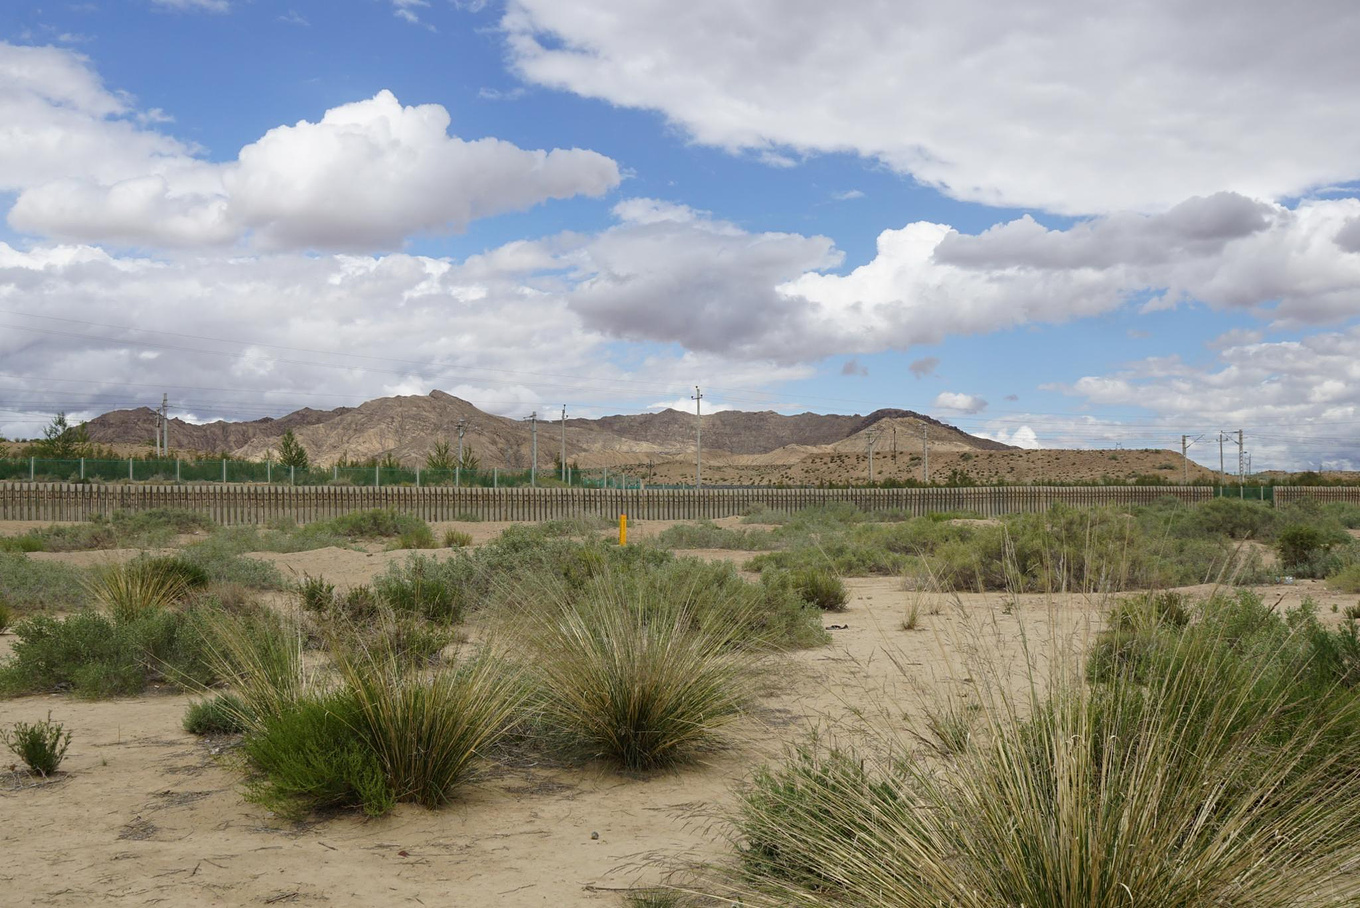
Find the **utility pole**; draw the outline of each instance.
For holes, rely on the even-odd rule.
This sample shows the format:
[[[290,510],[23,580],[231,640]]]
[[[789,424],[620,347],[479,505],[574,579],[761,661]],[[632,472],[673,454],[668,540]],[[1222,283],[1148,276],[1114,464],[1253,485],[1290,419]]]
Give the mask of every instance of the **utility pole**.
[[[531,486],[536,487],[537,451],[537,432],[536,428],[537,418],[537,414],[534,410],[528,419],[531,423],[531,436],[532,440],[531,457]]]
[[[1187,452],[1189,447],[1203,438],[1202,434],[1192,441],[1188,439],[1188,435],[1183,434],[1181,438],[1183,461],[1183,470],[1184,474],[1183,485],[1188,485],[1188,457]]]
[[[695,394],[691,396],[696,405],[696,490],[701,487],[701,403],[703,396],[698,384],[695,387]]]
[[[1225,438],[1224,432],[1220,429],[1218,437],[1218,441],[1220,449],[1220,487],[1225,483],[1224,457],[1223,450],[1223,445]]]
[[[873,457],[874,446],[881,433],[872,431],[866,433],[867,448],[868,454],[868,476],[870,485],[874,482]]]
[[[163,394],[162,409],[162,457],[168,457],[168,395]]]
[[[928,449],[928,426],[924,424],[922,426],[923,452],[923,481],[928,484],[930,480]]]
[[[568,480],[566,453],[566,440],[565,425],[567,408],[564,403],[562,407],[561,428],[561,480],[566,484]]]
[[[1231,435],[1228,440],[1233,440],[1239,448],[1238,478],[1239,480],[1239,498],[1244,498],[1244,476],[1245,462],[1244,433],[1242,429],[1238,429],[1236,435],[1236,439],[1231,439]]]
[[[464,436],[465,432],[468,427],[468,420],[461,418],[456,422],[456,428],[458,440],[457,460],[456,465],[461,467],[463,459],[463,452]]]

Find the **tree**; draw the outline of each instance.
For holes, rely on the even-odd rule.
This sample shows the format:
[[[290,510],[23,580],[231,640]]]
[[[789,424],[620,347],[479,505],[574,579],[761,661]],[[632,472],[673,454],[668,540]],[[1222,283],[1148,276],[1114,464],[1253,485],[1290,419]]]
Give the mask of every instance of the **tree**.
[[[457,465],[455,456],[452,452],[450,442],[446,439],[441,439],[435,443],[431,453],[427,454],[424,467],[428,470],[453,471]]]
[[[471,445],[465,445],[462,453],[462,457],[458,464],[461,471],[467,473],[474,473],[480,469],[480,462]]]
[[[70,426],[64,412],[59,412],[53,419],[50,425],[43,430],[44,438],[30,446],[30,455],[47,459],[76,459],[90,456],[91,444],[86,424],[82,422],[76,427]]]
[[[279,462],[282,466],[305,470],[309,467],[309,458],[305,449],[297,439],[293,431],[289,428],[280,439],[279,448]]]

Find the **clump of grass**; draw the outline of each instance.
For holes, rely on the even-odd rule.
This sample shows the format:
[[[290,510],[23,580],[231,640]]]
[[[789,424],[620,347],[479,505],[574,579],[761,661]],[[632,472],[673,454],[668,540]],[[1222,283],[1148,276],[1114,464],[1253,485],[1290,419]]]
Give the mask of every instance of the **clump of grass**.
[[[944,754],[960,754],[968,748],[973,734],[973,723],[968,713],[966,704],[958,698],[950,698],[926,710],[924,726],[929,734],[929,740]]]
[[[237,734],[244,732],[248,726],[246,705],[240,698],[230,693],[222,693],[210,698],[193,702],[187,709],[182,723],[185,731],[198,736]]]
[[[1342,611],[1343,618],[1353,621],[1360,621],[1360,603],[1345,607]]]
[[[533,684],[537,714],[567,750],[583,756],[602,759],[628,770],[648,770],[681,762],[717,742],[719,729],[739,714],[748,697],[752,665],[751,653],[735,654],[742,645],[740,626],[746,622],[707,623],[697,618],[691,605],[645,591],[627,591],[601,584],[582,600],[560,601],[522,621],[521,634],[530,656],[526,669]]]
[[[848,592],[841,578],[828,569],[817,567],[797,569],[792,574],[794,587],[802,599],[822,610],[839,612],[845,610],[849,597]]]
[[[918,629],[920,618],[920,604],[919,599],[913,598],[908,605],[902,623],[902,629],[910,631]]]
[[[394,541],[390,548],[400,550],[431,549],[437,547],[433,532],[428,526],[423,525],[417,528],[405,531]]]
[[[3,740],[7,747],[27,765],[30,771],[46,777],[57,771],[67,752],[71,739],[71,733],[63,728],[63,724],[52,722],[50,712],[45,720],[35,723],[17,722],[11,730],[3,733]]]
[[[681,893],[674,890],[659,888],[643,888],[631,890],[625,894],[624,899],[626,904],[632,908],[683,908],[688,902],[687,898]]]
[[[319,522],[312,527],[313,532],[327,532],[351,539],[374,539],[400,537],[409,534],[418,534],[422,530],[429,534],[429,525],[419,518],[390,509],[372,509],[352,512],[329,520]]]
[[[14,615],[12,609],[4,599],[0,597],[0,635],[7,632],[12,624]]]
[[[180,600],[189,589],[182,573],[170,566],[180,567],[180,563],[169,559],[139,559],[99,569],[88,582],[88,589],[92,598],[106,609],[116,622],[133,622],[148,613],[166,610]]]
[[[244,706],[239,717],[249,727],[254,727],[267,718],[280,715],[292,706],[312,684],[312,677],[303,662],[303,634],[299,625],[272,612],[262,611],[249,615],[209,613],[200,624],[205,657],[215,679],[227,683]]]
[[[444,547],[449,548],[463,548],[471,545],[473,541],[472,535],[465,531],[451,529],[445,532],[443,539]]]
[[[297,591],[301,605],[306,611],[319,614],[323,614],[334,608],[336,603],[336,590],[333,584],[320,577],[314,577],[304,573],[303,577],[298,584]]]

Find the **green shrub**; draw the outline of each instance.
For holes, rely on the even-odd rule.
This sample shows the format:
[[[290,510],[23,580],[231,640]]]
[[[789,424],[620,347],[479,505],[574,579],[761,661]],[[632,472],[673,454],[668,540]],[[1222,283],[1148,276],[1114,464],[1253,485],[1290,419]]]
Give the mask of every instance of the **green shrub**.
[[[319,577],[313,577],[304,573],[302,580],[298,584],[298,593],[301,605],[306,611],[319,614],[329,612],[336,604],[336,593],[334,585]]]
[[[392,563],[386,571],[374,580],[374,589],[382,601],[397,611],[420,616],[428,620],[455,623],[461,621],[466,610],[471,604],[471,592],[466,582],[473,573],[473,568],[465,559],[453,558],[442,561],[413,554],[404,563]]]
[[[212,579],[204,567],[179,555],[170,555],[154,556],[142,555],[133,562],[138,568],[153,574],[161,574],[174,579],[187,591],[204,588],[211,583]]]
[[[529,656],[526,670],[533,683],[538,715],[570,752],[602,759],[631,770],[653,769],[682,761],[715,742],[719,728],[737,715],[748,697],[751,656],[733,652],[744,645],[740,628],[751,621],[706,622],[687,604],[662,596],[601,586],[582,599],[554,603],[549,614],[535,613],[522,622],[520,632]]]
[[[35,723],[17,722],[10,731],[3,733],[3,740],[7,747],[26,764],[31,772],[47,777],[57,771],[67,752],[71,739],[71,732],[65,731],[61,723],[52,723],[50,713],[46,720]]]
[[[244,538],[227,533],[217,533],[207,539],[184,548],[179,554],[179,558],[201,569],[213,583],[236,584],[247,588],[261,590],[281,590],[288,587],[282,575],[273,564],[259,559],[245,557],[237,550],[239,541]]]
[[[1352,873],[1360,816],[1360,699],[1348,673],[1360,646],[1353,630],[1328,631],[1306,607],[1283,616],[1250,595],[1214,598],[1196,608],[1189,623],[1165,621],[1134,632],[1157,643],[1128,664],[1141,670],[1116,670],[1084,686],[1060,670],[1044,681],[1033,676],[1016,696],[1000,681],[987,683],[978,714],[986,732],[951,758],[947,773],[929,762],[795,757],[757,777],[737,821],[747,840],[739,888],[742,904],[815,906],[1078,905],[1102,908],[1140,904],[1207,908],[1227,904],[1285,906],[1346,904],[1360,895],[1360,881]]]
[[[428,525],[419,518],[404,514],[392,509],[371,509],[353,512],[313,525],[312,532],[326,532],[351,539],[376,539],[403,536],[409,534],[430,533]]]
[[[710,521],[701,521],[697,523],[679,523],[668,528],[657,536],[656,543],[664,547],[674,549],[714,549],[756,551],[770,550],[779,547],[778,537],[765,530],[738,530],[719,527]]]
[[[831,571],[821,568],[803,568],[793,572],[793,584],[801,599],[824,611],[844,611],[849,597],[848,592],[841,578]]]
[[[26,553],[46,551],[47,547],[44,539],[33,533],[26,533],[21,535],[0,537],[0,553]]]
[[[0,634],[6,633],[9,629],[13,622],[13,611],[4,599],[0,597]]]
[[[11,696],[68,690],[81,697],[98,698],[138,694],[153,680],[162,679],[182,686],[208,683],[216,679],[206,659],[198,620],[193,615],[162,610],[148,610],[120,621],[95,611],[81,611],[62,619],[38,614],[20,621],[14,630],[16,637],[11,658],[0,665],[0,694]]]
[[[426,525],[421,527],[403,532],[393,544],[391,548],[400,550],[421,549],[431,549],[437,547],[432,530]]]
[[[375,751],[356,731],[362,722],[354,695],[342,690],[332,694],[301,699],[285,707],[281,713],[264,717],[258,729],[246,734],[242,749],[248,764],[255,774],[247,785],[247,798],[285,817],[300,818],[312,811],[329,808],[360,807],[370,816],[384,815],[397,801]]]
[[[451,529],[445,532],[443,540],[444,547],[449,548],[463,548],[471,545],[473,541],[473,537],[470,533],[463,531]]]
[[[138,560],[106,567],[95,572],[88,585],[92,598],[106,609],[117,623],[132,622],[146,614],[163,611],[178,602],[188,590],[179,573],[170,571],[164,560]]]
[[[1360,562],[1349,564],[1327,578],[1327,587],[1340,591],[1350,593],[1360,593]]]
[[[40,610],[69,611],[82,606],[88,599],[82,571],[60,563],[33,561],[21,555],[0,553],[0,598],[5,599],[17,614]]]
[[[1298,576],[1324,576],[1339,567],[1326,558],[1337,545],[1351,545],[1349,537],[1342,531],[1312,524],[1293,524],[1280,530],[1276,536],[1275,547],[1282,567]]]
[[[1349,620],[1354,621],[1360,620],[1360,603],[1348,606],[1343,609],[1342,612],[1343,617]]]
[[[238,697],[229,693],[222,693],[208,699],[192,702],[186,711],[183,721],[183,727],[185,731],[195,735],[217,735],[238,734],[244,732],[249,724],[246,720],[246,704]]]

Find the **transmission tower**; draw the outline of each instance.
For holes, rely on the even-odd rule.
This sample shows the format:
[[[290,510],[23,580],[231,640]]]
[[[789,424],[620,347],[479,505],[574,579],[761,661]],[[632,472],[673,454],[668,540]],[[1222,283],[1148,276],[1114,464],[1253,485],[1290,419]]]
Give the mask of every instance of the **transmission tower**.
[[[881,435],[881,432],[870,431],[866,433],[868,461],[868,478],[871,485],[874,481],[873,457],[874,449],[874,445]]]

